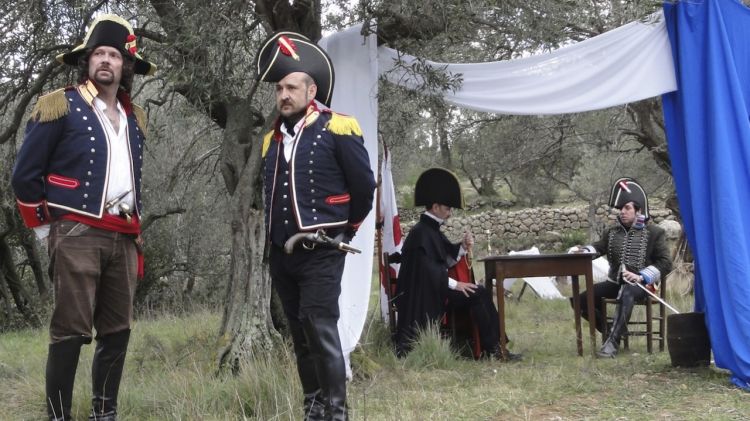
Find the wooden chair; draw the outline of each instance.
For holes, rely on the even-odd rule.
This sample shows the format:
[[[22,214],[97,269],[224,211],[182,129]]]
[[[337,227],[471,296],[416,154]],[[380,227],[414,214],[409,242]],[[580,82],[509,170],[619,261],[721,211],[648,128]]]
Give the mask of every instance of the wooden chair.
[[[476,359],[481,358],[481,347],[478,328],[477,328],[469,311],[461,311],[451,310],[444,318],[444,325],[449,326],[452,340],[461,350],[466,352]],[[473,271],[470,266],[466,256],[463,256],[456,265],[449,269],[449,276],[459,282],[468,282],[476,284]]]
[[[666,335],[666,306],[654,299],[650,296],[646,296],[643,300],[636,301],[631,318],[627,324],[628,332],[622,336],[624,349],[629,349],[629,337],[634,336],[646,336],[647,353],[653,353],[653,341],[659,342],[659,351],[663,353]],[[602,298],[602,308],[603,316],[606,322],[606,328],[602,335],[602,342],[604,342],[609,335],[613,318],[608,315],[607,305],[617,305],[617,299],[612,299]],[[662,278],[657,294],[661,299],[665,300],[666,296],[666,280]],[[640,307],[645,307],[645,320],[636,319],[636,310]],[[655,315],[653,308],[654,305],[658,305],[658,310]]]

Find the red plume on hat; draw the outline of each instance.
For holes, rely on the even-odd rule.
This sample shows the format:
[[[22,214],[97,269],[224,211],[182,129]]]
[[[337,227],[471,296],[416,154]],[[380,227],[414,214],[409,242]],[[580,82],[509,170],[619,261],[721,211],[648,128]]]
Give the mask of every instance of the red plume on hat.
[[[301,60],[300,59],[297,53],[297,48],[294,42],[286,36],[281,35],[277,41],[279,45],[280,52],[285,55],[291,57],[297,61]]]

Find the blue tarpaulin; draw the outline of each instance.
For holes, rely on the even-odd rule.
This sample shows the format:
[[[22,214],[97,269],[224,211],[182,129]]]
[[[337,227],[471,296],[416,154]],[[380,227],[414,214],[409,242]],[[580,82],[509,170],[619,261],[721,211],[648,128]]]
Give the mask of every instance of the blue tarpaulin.
[[[688,240],[696,261],[695,282],[695,310],[705,312],[716,366],[731,371],[731,381],[738,386],[750,390],[750,85],[750,10],[738,0],[690,0],[664,4],[664,12],[674,58],[678,90],[662,96],[669,151],[678,198]]]

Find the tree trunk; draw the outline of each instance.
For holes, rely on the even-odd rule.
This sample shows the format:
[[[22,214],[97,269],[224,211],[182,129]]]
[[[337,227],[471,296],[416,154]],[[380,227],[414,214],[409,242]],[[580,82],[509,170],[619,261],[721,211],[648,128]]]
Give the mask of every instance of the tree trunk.
[[[599,238],[602,232],[602,226],[605,225],[598,221],[596,214],[597,209],[598,205],[596,200],[591,200],[593,201],[589,201],[587,209],[587,217],[590,222],[589,227],[589,239],[595,239]]]
[[[241,363],[254,353],[267,351],[273,348],[275,340],[281,338],[274,329],[270,311],[271,291],[271,281],[267,260],[264,256],[267,241],[262,200],[262,180],[260,175],[262,167],[261,148],[262,144],[258,121],[247,116],[247,104],[239,103],[229,107],[227,123],[224,133],[224,150],[224,166],[222,170],[229,191],[233,191],[231,232],[232,240],[230,270],[221,329],[222,348],[219,353],[219,366],[237,372],[241,367]]]
[[[445,106],[439,106],[434,108],[435,116],[435,127],[439,143],[440,153],[442,164],[446,169],[453,169],[453,164],[451,154],[451,149],[449,136],[447,128],[448,120],[448,108]]]
[[[36,241],[31,230],[21,228],[18,232],[21,246],[22,246],[26,254],[30,266],[34,275],[36,285],[38,293],[42,300],[46,300],[49,296],[49,283],[51,282],[45,274],[42,263],[42,258],[35,243]]]
[[[7,287],[4,276],[0,275],[0,301],[2,301],[4,309],[3,314],[4,318],[9,319],[13,310],[11,302],[11,295]],[[0,262],[0,266],[3,264]]]
[[[494,186],[494,173],[484,175],[480,175],[481,186],[478,192],[481,196],[488,197],[497,197],[498,195],[497,191]]]
[[[25,228],[15,209],[15,198],[10,188],[0,193],[0,229],[4,230],[0,234],[0,283],[4,284],[7,308],[11,308],[9,304],[12,297],[17,309],[29,323],[38,326],[40,321],[34,312],[30,295],[24,286],[22,276],[18,272],[12,248],[13,244],[9,243],[8,239],[17,234],[21,244],[26,252],[29,264],[33,271],[36,278],[40,296],[45,297],[47,290],[38,254],[33,244],[34,240],[31,231]],[[0,170],[0,182],[6,183],[10,187],[11,155],[0,156],[0,163],[9,164]],[[5,154],[5,149],[0,152]]]
[[[261,210],[251,210],[235,216],[232,222],[232,240],[231,269],[221,330],[221,339],[224,344],[219,356],[219,366],[229,368],[236,373],[241,367],[241,361],[246,361],[253,353],[271,350],[278,335],[274,330],[270,315],[271,280],[264,256],[266,240],[263,214]]]
[[[663,116],[660,101],[653,99],[649,99],[633,103],[627,105],[627,110],[631,119],[637,127],[637,131],[624,131],[624,133],[634,136],[635,140],[647,148],[651,153],[656,163],[666,172],[671,174],[671,163],[668,152],[664,128]]]
[[[0,277],[6,286],[16,305],[17,310],[21,313],[28,322],[35,326],[39,326],[41,322],[30,307],[31,297],[23,286],[22,279],[19,277],[14,264],[11,248],[6,241],[6,236],[0,237]]]

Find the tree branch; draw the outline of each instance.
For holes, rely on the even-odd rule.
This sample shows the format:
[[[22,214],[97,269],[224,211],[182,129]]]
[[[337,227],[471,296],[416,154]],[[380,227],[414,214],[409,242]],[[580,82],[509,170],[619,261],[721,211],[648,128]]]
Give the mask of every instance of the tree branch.
[[[14,112],[9,125],[0,135],[0,145],[5,143],[10,139],[14,137],[21,123],[26,110],[32,98],[38,95],[42,90],[45,84],[50,78],[55,76],[61,72],[61,64],[53,60],[45,66],[37,76],[35,83],[31,87],[21,98]]]
[[[169,208],[163,212],[158,214],[151,214],[147,216],[145,220],[141,224],[141,231],[143,232],[147,230],[154,222],[158,220],[174,214],[182,214],[186,212],[186,209],[181,207],[176,207],[172,208]]]

